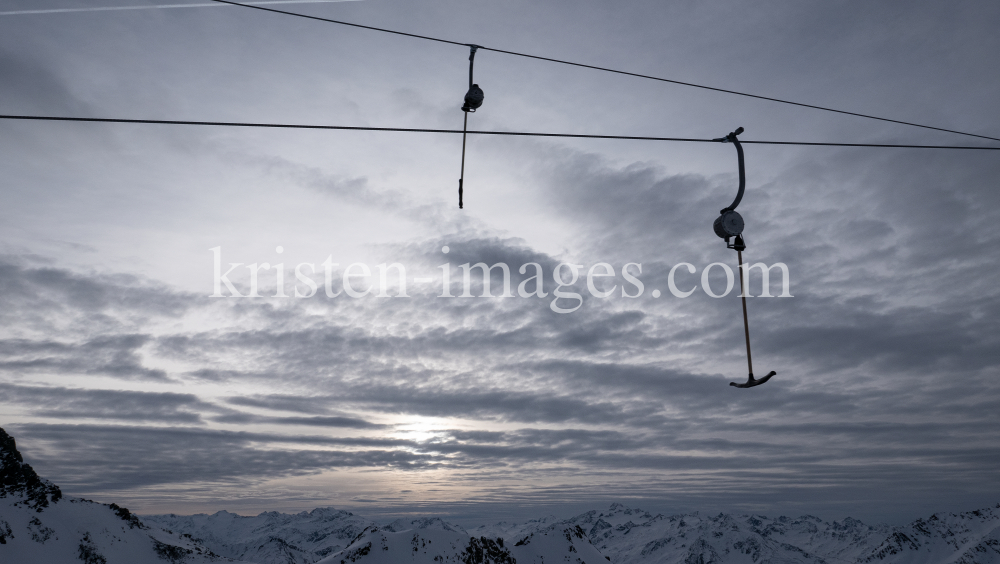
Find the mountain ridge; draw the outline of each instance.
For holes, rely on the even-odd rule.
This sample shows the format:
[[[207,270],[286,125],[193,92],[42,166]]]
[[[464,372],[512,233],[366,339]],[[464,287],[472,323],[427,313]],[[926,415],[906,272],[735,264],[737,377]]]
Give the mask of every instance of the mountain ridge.
[[[482,546],[500,541],[513,558],[510,548],[533,535],[579,529],[604,560],[617,564],[665,564],[696,562],[727,564],[732,562],[815,563],[897,563],[912,562],[952,564],[1000,564],[1000,505],[962,513],[938,513],[903,526],[868,524],[850,517],[829,522],[812,515],[798,517],[692,513],[672,515],[657,514],[615,503],[606,510],[591,510],[566,519],[548,516],[521,522],[499,522],[468,529],[436,517],[419,518],[382,524],[345,512],[358,520],[356,524],[369,523],[360,535],[338,550],[312,562],[339,564],[335,557],[351,562],[382,562],[370,551],[395,552],[399,543],[390,535],[413,530],[423,540],[434,530],[452,533],[466,539],[477,539]],[[450,540],[457,555],[470,548],[456,538]],[[309,542],[285,537],[289,542],[308,552]],[[177,523],[150,516],[154,522],[177,527]],[[284,564],[292,560],[261,560],[261,564]],[[319,511],[330,513],[343,511],[332,508],[318,508],[303,516]],[[252,520],[268,514],[237,518]],[[295,528],[293,522],[286,522],[286,530]],[[270,535],[275,532],[259,530]]]

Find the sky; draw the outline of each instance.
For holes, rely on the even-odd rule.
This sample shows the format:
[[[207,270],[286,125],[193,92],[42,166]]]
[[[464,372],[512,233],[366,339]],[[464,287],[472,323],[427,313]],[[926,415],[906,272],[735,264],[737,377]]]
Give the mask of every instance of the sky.
[[[712,231],[712,222],[737,193],[737,164],[732,144],[468,136],[463,210],[456,205],[461,135],[0,120],[0,425],[15,437],[28,462],[71,495],[120,504],[140,513],[301,511],[328,505],[375,518],[432,514],[469,524],[578,512],[619,502],[657,512],[747,512],[901,523],[939,511],[969,510],[1000,502],[1000,330],[999,154],[986,151],[745,145],[747,189],[739,210],[746,222],[746,262],[787,265],[788,297],[776,266],[765,298],[759,269],[751,272],[748,311],[756,375],[778,371],[766,385],[742,391],[727,385],[748,375],[738,287],[719,298],[738,259]],[[997,2],[524,2],[363,0],[288,4],[291,11],[992,136],[1000,136]],[[469,68],[467,48],[235,7],[72,11],[155,5],[147,0],[1,0],[0,5],[0,114],[460,129]],[[744,140],[963,145],[989,145],[984,140],[480,50],[474,71],[486,101],[469,119],[469,129],[707,138],[745,127]],[[504,297],[501,267],[491,270],[491,297],[484,297],[481,270],[470,269],[470,297],[463,297],[463,264],[508,265],[511,297]],[[453,297],[441,297],[447,272]]]

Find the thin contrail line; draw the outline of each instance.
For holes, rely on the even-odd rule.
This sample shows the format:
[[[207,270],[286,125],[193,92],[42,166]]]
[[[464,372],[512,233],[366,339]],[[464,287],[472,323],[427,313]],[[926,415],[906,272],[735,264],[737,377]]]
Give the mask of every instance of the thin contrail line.
[[[210,3],[171,4],[163,5],[126,6],[108,7],[72,8],[55,9],[27,10],[0,12],[0,16],[45,14],[106,11],[135,10],[204,7],[224,7],[228,5],[214,2]],[[360,1],[364,0],[262,0],[245,2],[243,4],[256,5],[291,4],[330,3]]]

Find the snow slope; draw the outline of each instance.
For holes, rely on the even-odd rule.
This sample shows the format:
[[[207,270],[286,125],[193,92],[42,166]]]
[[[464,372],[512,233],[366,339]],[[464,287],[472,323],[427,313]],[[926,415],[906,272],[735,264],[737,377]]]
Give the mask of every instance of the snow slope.
[[[163,564],[182,561],[186,564],[234,561],[214,555],[200,544],[158,528],[144,526],[135,516],[124,517],[123,507],[116,510],[110,506],[80,499],[65,498],[40,511],[22,504],[0,503],[0,533],[5,537],[0,545],[0,562],[8,563],[70,564]]]

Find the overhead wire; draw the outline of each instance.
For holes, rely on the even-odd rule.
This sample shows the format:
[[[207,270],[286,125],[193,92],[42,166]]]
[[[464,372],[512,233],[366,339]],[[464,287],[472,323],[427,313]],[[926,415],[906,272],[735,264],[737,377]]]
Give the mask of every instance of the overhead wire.
[[[932,130],[991,140],[1000,142],[1000,138],[887,118],[866,114],[760,95],[687,82],[564,60],[478,45],[480,49],[511,55],[607,72],[713,91],[812,109]],[[245,4],[229,0],[210,0],[215,2],[314,20],[393,34],[443,43],[468,47],[470,44],[434,37],[348,22],[260,6]]]
[[[669,137],[532,132],[444,129],[326,125],[241,122],[136,119],[116,118],[96,118],[56,116],[0,115],[0,119],[14,120],[108,123],[211,126],[230,127],[323,130],[339,130],[451,134],[539,137],[626,140],[714,143],[721,142],[717,139]],[[1000,150],[1000,147],[981,146],[926,145],[904,144],[847,143],[756,140],[740,140],[744,144],[818,146],[845,147],[933,149],[980,150]]]
[[[44,15],[70,13],[122,11],[208,7],[223,7],[219,3],[185,3],[183,4],[161,4],[130,6],[115,6],[95,7],[38,9],[1,11],[0,16]],[[361,0],[260,0],[258,1],[250,1],[242,5],[265,4],[302,4],[335,3]]]

